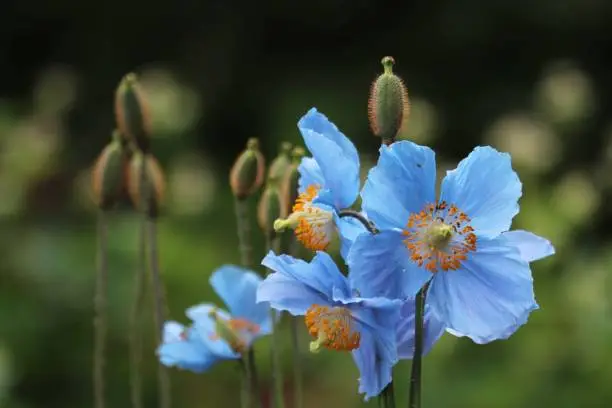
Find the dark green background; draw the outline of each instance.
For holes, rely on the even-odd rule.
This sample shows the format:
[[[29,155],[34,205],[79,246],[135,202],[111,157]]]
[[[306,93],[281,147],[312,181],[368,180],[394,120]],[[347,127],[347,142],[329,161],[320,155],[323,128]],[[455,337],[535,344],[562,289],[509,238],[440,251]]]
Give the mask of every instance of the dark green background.
[[[125,72],[139,72],[152,105],[155,132],[153,147],[169,178],[166,211],[160,223],[161,262],[173,318],[184,321],[183,309],[200,301],[219,301],[208,286],[208,276],[219,264],[239,262],[231,193],[226,182],[229,167],[249,137],[259,137],[269,159],[283,140],[300,143],[296,122],[313,105],[325,113],[361,148],[364,173],[375,161],[378,141],[369,134],[367,119],[367,92],[384,55],[393,55],[414,103],[406,137],[436,149],[441,170],[451,168],[477,144],[490,144],[511,154],[524,184],[521,210],[514,227],[529,229],[552,240],[559,254],[534,266],[535,288],[541,308],[512,339],[482,346],[446,335],[425,360],[424,406],[446,408],[608,407],[612,398],[612,290],[610,238],[610,172],[612,168],[610,66],[607,58],[612,51],[612,3],[603,0],[515,1],[322,1],[300,2],[194,1],[5,1],[0,7],[0,406],[10,408],[79,408],[91,406],[92,302],[95,244],[95,210],[89,195],[89,168],[113,131],[112,101],[114,89]],[[123,210],[111,222],[111,342],[108,362],[110,407],[128,407],[127,332],[138,234],[137,219]],[[306,354],[307,408],[359,406],[356,370],[349,356],[327,353]],[[237,407],[238,381],[235,364],[226,363],[203,375],[173,371],[175,407]],[[156,407],[152,327],[148,319],[146,407]],[[401,362],[396,377],[400,406],[404,406],[409,363]],[[268,381],[268,339],[257,346],[262,379]],[[291,365],[288,335],[282,353],[288,379]]]

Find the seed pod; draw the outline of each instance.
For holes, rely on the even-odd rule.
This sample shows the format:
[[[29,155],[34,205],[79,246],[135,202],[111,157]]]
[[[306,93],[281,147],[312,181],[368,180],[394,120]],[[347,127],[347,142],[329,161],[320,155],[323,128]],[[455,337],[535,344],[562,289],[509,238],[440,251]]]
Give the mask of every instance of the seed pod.
[[[268,184],[264,190],[259,202],[258,205],[257,217],[259,226],[266,237],[266,238],[271,239],[276,236],[276,232],[274,228],[274,223],[277,219],[286,217],[286,205],[277,186],[273,184]]]
[[[299,176],[298,168],[305,153],[304,147],[296,146],[291,153],[292,158],[291,163],[283,179],[281,190],[286,207],[287,215],[291,212],[292,207],[298,196],[299,180],[300,174]]]
[[[150,154],[144,154],[137,152],[131,157],[127,180],[128,192],[134,206],[140,211],[146,213],[149,218],[156,218],[159,216],[159,212],[165,193],[165,180],[162,168],[156,158]]]
[[[124,191],[125,183],[124,174],[127,163],[127,152],[120,140],[114,139],[103,150],[96,161],[93,168],[92,175],[92,188],[94,199],[99,208],[103,210],[107,210],[115,206],[120,199]]]
[[[247,143],[246,149],[239,155],[230,172],[230,185],[234,194],[237,199],[245,199],[256,192],[262,186],[265,172],[265,160],[259,149],[259,143],[257,138],[251,138]]]
[[[409,115],[410,107],[407,90],[401,78],[393,73],[393,66],[395,62],[392,57],[388,56],[383,58],[381,62],[384,68],[384,72],[372,83],[368,104],[368,113],[371,129],[375,136],[380,137],[385,145],[389,145],[395,141],[398,135],[406,124]]]
[[[138,149],[144,153],[148,153],[150,149],[150,142],[151,128],[149,107],[141,86],[135,74],[131,73],[123,77],[116,91],[115,100],[115,112],[117,125],[121,133],[131,141]]]
[[[268,173],[268,182],[279,183],[284,177],[291,163],[290,153],[292,148],[291,144],[287,142],[283,142],[281,145],[280,151],[277,157],[271,162]]]

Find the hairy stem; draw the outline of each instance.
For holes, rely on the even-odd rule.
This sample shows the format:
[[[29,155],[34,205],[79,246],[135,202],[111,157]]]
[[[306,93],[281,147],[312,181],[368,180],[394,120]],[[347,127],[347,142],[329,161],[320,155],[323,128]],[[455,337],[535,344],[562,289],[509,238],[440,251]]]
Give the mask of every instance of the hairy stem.
[[[421,408],[421,384],[422,360],[424,337],[424,323],[425,303],[427,291],[429,283],[426,283],[418,293],[415,299],[415,343],[410,381],[409,404],[409,408]]]
[[[239,241],[239,250],[242,266],[248,268],[252,266],[252,248],[250,236],[250,222],[248,208],[248,201],[245,199],[239,199],[235,198],[235,214],[237,225],[237,233]]]
[[[107,321],[108,269],[108,249],[107,245],[108,235],[108,228],[105,212],[101,210],[98,214],[97,241],[98,239],[97,258],[97,266],[95,286],[94,303],[95,314],[94,321],[94,366],[93,370],[94,404],[95,408],[105,408],[105,383],[104,372],[106,345]]]
[[[142,395],[141,363],[142,361],[142,339],[141,326],[144,304],[144,298],[147,269],[146,232],[146,227],[144,221],[140,227],[140,232],[138,248],[139,265],[134,277],[134,296],[130,321],[130,389],[132,408],[143,408]]]
[[[272,338],[272,350],[271,357],[274,405],[275,408],[284,408],[283,376],[280,361],[280,339],[276,324],[273,323]],[[277,237],[267,237],[267,250],[272,250],[276,253],[278,253],[280,249],[280,239]],[[274,323],[278,321],[277,312],[271,309],[270,313],[272,320]],[[269,269],[266,273],[270,273]]]

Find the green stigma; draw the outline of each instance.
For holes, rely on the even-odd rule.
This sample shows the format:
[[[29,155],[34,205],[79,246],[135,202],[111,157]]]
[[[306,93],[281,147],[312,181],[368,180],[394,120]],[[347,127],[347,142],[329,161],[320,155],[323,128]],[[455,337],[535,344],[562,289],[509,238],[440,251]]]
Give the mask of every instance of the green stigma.
[[[429,245],[437,249],[442,249],[446,247],[452,238],[454,231],[451,225],[439,222],[431,225],[427,232],[427,241]]]
[[[310,352],[315,354],[319,353],[321,349],[327,341],[327,337],[324,332],[319,332],[318,336],[317,336],[316,340],[311,341],[309,345],[309,350]]]

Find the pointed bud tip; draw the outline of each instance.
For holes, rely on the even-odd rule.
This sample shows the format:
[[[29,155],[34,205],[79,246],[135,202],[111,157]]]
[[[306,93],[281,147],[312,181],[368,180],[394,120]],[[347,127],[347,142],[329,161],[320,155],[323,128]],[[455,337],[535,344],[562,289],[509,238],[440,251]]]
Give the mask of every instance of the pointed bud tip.
[[[259,190],[263,184],[265,173],[265,160],[259,149],[259,142],[257,138],[251,138],[247,141],[246,148],[237,158],[230,171],[230,186],[235,197],[240,200],[245,199]]]
[[[122,78],[117,88],[115,95],[115,113],[117,126],[121,135],[132,141],[135,146],[140,150],[144,152],[148,151],[150,147],[151,122],[149,110],[148,102],[138,81],[138,77],[133,73],[129,73]]]

